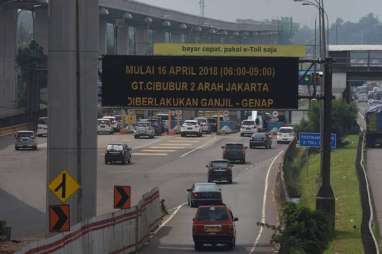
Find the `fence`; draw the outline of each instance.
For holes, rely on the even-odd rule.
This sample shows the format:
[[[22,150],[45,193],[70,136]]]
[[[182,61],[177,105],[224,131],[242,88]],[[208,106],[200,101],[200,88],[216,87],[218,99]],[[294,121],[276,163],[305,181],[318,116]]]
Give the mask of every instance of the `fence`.
[[[139,203],[135,206],[127,210],[123,210],[113,213],[93,218],[73,226],[70,232],[59,234],[48,239],[32,243],[16,253],[17,254],[109,254],[132,253],[138,251],[148,239],[151,232],[155,230],[159,225],[162,217],[159,193],[159,188],[155,188],[144,195]]]
[[[371,196],[369,183],[367,177],[365,161],[364,159],[365,153],[364,146],[365,148],[365,137],[364,133],[361,133],[357,149],[356,166],[357,175],[359,180],[360,191],[361,199],[361,204],[363,212],[362,215],[361,231],[363,244],[365,253],[375,254],[379,254],[378,242],[375,235],[373,231],[372,224],[375,223],[374,216],[374,209]]]

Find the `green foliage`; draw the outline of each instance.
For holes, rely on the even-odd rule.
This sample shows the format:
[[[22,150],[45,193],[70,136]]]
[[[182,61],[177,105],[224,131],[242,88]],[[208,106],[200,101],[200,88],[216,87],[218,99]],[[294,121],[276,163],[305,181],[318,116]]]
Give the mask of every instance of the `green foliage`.
[[[293,146],[288,154],[286,154],[284,166],[283,168],[285,180],[287,187],[289,196],[293,198],[294,197],[300,197],[301,195],[299,188],[299,176],[304,167],[304,166],[308,159],[308,150],[300,149]]]
[[[343,137],[348,134],[352,132],[356,123],[357,114],[358,110],[356,104],[352,103],[349,104],[342,100],[334,100],[332,104],[332,115],[331,119],[332,127],[332,132],[337,134],[337,140],[342,141]],[[299,132],[303,131],[308,132],[320,132],[320,102],[313,102],[311,111],[309,111],[308,116],[308,120],[303,119],[300,124],[296,127],[296,131]]]
[[[288,203],[283,209],[282,219],[284,223],[284,228],[279,228],[273,236],[273,241],[279,245],[281,254],[321,254],[327,248],[331,235],[327,218],[321,213],[317,211],[313,211],[304,207],[300,207],[292,203]]]

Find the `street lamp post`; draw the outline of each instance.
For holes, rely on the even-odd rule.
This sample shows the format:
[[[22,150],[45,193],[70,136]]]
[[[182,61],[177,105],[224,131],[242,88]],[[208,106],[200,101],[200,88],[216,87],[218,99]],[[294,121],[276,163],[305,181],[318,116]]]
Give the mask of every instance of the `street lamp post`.
[[[331,133],[331,119],[332,97],[332,60],[328,57],[328,53],[326,37],[325,15],[327,17],[324,7],[324,0],[315,0],[311,1],[307,0],[293,0],[297,2],[302,2],[303,5],[309,5],[318,8],[319,12],[320,50],[320,56],[321,60],[324,60],[324,65],[320,64],[324,79],[321,82],[321,93],[323,100],[321,100],[320,119],[320,145],[321,161],[320,165],[321,185],[316,197],[316,209],[323,212],[328,216],[330,229],[334,232],[335,226],[335,203],[334,194],[330,182],[331,145],[330,141]]]

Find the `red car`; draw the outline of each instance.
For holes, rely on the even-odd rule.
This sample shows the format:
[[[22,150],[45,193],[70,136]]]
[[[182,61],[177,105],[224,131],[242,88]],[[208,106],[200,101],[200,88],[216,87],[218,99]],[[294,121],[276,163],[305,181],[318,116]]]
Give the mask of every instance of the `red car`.
[[[224,244],[231,250],[235,248],[236,240],[236,235],[235,222],[238,221],[238,218],[234,217],[231,210],[227,206],[223,205],[211,205],[207,206],[199,206],[199,207],[193,220],[193,226],[192,230],[195,250],[197,251],[201,250],[204,244],[210,244],[215,247],[218,244]]]

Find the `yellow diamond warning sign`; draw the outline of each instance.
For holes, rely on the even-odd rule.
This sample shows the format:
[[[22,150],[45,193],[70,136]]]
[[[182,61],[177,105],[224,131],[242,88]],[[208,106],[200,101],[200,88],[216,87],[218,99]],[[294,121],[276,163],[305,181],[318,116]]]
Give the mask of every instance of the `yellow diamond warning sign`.
[[[64,170],[60,172],[60,173],[53,181],[52,180],[48,186],[48,187],[53,193],[62,203],[66,203],[72,195],[76,192],[77,192],[80,187],[80,186],[76,180],[70,175],[68,171]]]

